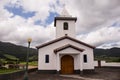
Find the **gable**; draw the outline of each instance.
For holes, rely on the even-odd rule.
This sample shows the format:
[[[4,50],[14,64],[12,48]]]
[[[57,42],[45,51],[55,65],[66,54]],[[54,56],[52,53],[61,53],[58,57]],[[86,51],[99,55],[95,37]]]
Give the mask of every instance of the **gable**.
[[[66,45],[65,45],[61,47],[54,49],[54,53],[56,54],[58,52],[68,48],[72,48],[76,50],[81,52],[85,50],[80,48],[79,48],[75,46],[68,44]]]
[[[69,47],[67,48],[66,48],[62,50],[55,53],[53,54],[65,54],[63,55],[67,54],[65,55],[70,54],[78,54],[82,53],[82,52],[73,48]]]
[[[67,39],[71,40],[79,44],[81,44],[90,48],[93,48],[94,50],[95,47],[85,43],[76,39],[70,37],[66,35],[64,36],[51,41],[38,46],[36,46],[37,49],[47,46],[54,43],[58,42],[62,40]]]

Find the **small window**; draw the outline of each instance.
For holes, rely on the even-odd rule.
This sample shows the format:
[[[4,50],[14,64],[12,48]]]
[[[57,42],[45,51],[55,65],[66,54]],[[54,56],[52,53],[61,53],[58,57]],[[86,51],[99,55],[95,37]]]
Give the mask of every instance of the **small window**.
[[[84,55],[83,58],[84,59],[84,63],[87,63],[87,55]]]
[[[68,30],[68,23],[66,22],[64,22],[63,26],[64,30]]]
[[[45,63],[49,63],[49,55],[45,55]]]

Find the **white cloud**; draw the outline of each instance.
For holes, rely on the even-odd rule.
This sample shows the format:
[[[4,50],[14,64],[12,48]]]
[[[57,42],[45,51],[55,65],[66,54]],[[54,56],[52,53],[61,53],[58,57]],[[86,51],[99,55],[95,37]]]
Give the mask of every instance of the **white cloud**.
[[[27,41],[27,38],[31,37],[33,40],[33,41],[32,45],[35,46],[38,44],[42,44],[40,43],[53,39],[55,36],[55,32],[54,34],[55,27],[53,27],[53,23],[52,23],[46,27],[38,25],[34,25],[35,19],[34,19],[35,17],[44,21],[45,17],[46,19],[49,14],[49,11],[51,7],[49,5],[51,4],[50,0],[46,1],[48,2],[39,1],[39,2],[31,0],[30,2],[32,3],[28,4],[28,0],[26,3],[25,0],[21,3],[22,2],[18,2],[18,0],[16,0],[12,1],[8,2],[10,1],[3,1],[4,4],[0,7],[1,12],[0,13],[3,16],[0,16],[1,23],[0,24],[0,40],[3,41],[11,42],[16,44],[25,45],[26,45]],[[16,7],[16,6],[18,7],[22,5],[25,11],[35,11],[37,12],[35,16],[28,19],[26,19],[23,17],[16,15],[16,16],[13,14],[8,12],[4,7],[5,5],[9,5],[7,4],[12,4],[8,6]],[[40,9],[43,7],[43,10]],[[14,15],[14,17],[10,17],[12,16]],[[24,5],[22,4],[23,2],[24,4]],[[42,4],[41,6],[39,5]],[[40,3],[41,2],[43,3]],[[38,7],[39,6],[41,7]]]
[[[120,0],[101,0],[103,1],[99,0],[73,0],[71,1],[67,0],[63,1],[65,0],[59,0],[62,2],[60,3],[65,3],[67,8],[71,15],[72,14],[73,16],[77,16],[78,18],[77,25],[76,23],[77,29],[77,30],[78,35],[79,33],[88,32],[88,30],[91,30],[96,28],[105,23],[106,23],[106,22],[119,17],[120,15]]]
[[[34,22],[38,20],[40,20],[43,22],[40,24],[46,24],[45,21],[47,19],[51,12],[61,13],[63,5],[65,4],[68,11],[70,15],[75,16],[77,17],[76,28],[77,33],[77,37],[78,39],[83,41],[94,45],[98,47],[103,47],[107,46],[111,47],[114,44],[120,45],[119,43],[120,31],[120,26],[110,26],[115,22],[120,23],[120,0],[70,0],[72,1],[66,0],[43,0],[45,1],[37,0],[1,0],[0,9],[0,40],[3,41],[7,41],[22,45],[26,45],[26,40],[29,36],[30,37],[33,39],[32,46],[35,46],[47,41],[51,40],[51,39],[55,38],[55,27],[53,27],[53,22],[50,24],[48,25],[47,23],[46,27],[41,25],[35,25]],[[22,7],[24,11],[22,12],[36,12],[34,16],[27,19],[22,16],[16,15],[12,14],[14,13],[11,13],[4,8],[6,5],[10,7]]]
[[[117,42],[113,43],[115,42],[111,43],[113,42],[109,43],[106,43],[99,46],[96,48],[102,48],[106,49],[115,47],[119,47],[120,49],[120,41]]]
[[[120,34],[120,29],[119,31],[120,27],[119,29],[120,26],[116,27],[113,27],[111,26],[115,21],[116,23],[116,19],[119,19],[119,20],[117,20],[117,24],[118,23],[120,23],[120,6],[120,0],[101,0],[103,1],[99,0],[73,0],[71,1],[67,0],[63,1],[65,0],[59,0],[62,2],[60,3],[65,3],[69,13],[73,15],[73,16],[77,16],[78,19],[76,23],[77,37],[78,39],[91,44],[95,45],[97,47],[103,44],[108,44],[112,43],[116,44],[120,39],[119,40]],[[112,27],[108,27],[110,26]]]
[[[23,18],[19,16],[15,16],[14,18],[10,19],[7,21],[3,21],[0,25],[1,25],[0,30],[1,34],[0,35],[1,36],[0,39],[1,40],[5,41],[9,41],[17,44],[21,44],[25,45],[26,41],[27,43],[27,38],[31,37],[33,39],[33,43],[34,47],[37,43],[41,43],[47,41],[45,40],[49,40],[55,37],[54,36],[53,34],[55,33],[53,33],[55,29],[54,28],[53,26],[49,25],[47,26],[49,27],[38,26],[40,25],[34,25],[33,23],[29,23],[33,21],[28,21]]]
[[[101,28],[88,33],[87,34],[79,35],[77,38],[83,41],[96,46],[97,47],[101,46],[102,47],[101,45],[105,45],[103,46],[108,45],[110,45],[112,42],[112,44],[116,44],[120,39],[119,40],[120,34],[120,27],[112,26],[105,26],[107,27],[103,27]]]
[[[2,21],[6,20],[14,14],[8,12],[8,11],[4,9],[4,6],[10,1],[8,0],[1,0],[0,3],[0,21]]]
[[[53,5],[57,4],[56,3],[56,0],[43,0],[45,1],[37,0],[29,0],[29,3],[28,0],[20,0],[21,5],[26,12],[32,11],[31,12],[33,11],[36,12],[35,16],[32,17],[32,19],[36,21],[39,20],[41,20],[44,24],[44,22],[50,14],[51,11],[54,11],[54,7],[50,6]]]

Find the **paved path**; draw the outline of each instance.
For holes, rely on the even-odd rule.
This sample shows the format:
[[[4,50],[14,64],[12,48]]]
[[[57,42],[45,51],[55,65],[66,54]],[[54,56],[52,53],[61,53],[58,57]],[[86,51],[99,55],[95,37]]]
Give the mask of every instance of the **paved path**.
[[[36,72],[29,73],[29,80],[120,80],[120,68],[96,68],[95,71],[95,73],[89,74],[85,74],[81,76],[79,75],[63,75],[49,74],[39,74]],[[20,76],[16,79],[11,79],[14,80],[23,80],[23,75]]]
[[[79,75],[61,75],[59,76],[66,77],[73,78],[85,80],[105,80],[103,79],[99,79],[87,78],[83,77]]]

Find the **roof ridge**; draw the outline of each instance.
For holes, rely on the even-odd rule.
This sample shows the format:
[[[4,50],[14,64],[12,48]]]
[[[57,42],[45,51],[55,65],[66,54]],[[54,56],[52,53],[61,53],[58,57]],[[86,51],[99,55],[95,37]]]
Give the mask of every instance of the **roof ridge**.
[[[76,42],[82,44],[91,48],[95,48],[95,47],[83,42],[73,38],[65,35],[65,36],[55,39],[46,43],[39,45],[41,46],[36,46],[37,49],[41,48],[53,43],[57,42],[61,40],[66,39],[66,38]]]

